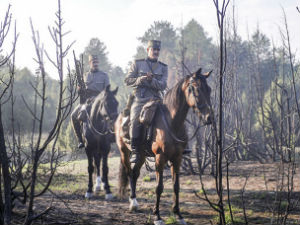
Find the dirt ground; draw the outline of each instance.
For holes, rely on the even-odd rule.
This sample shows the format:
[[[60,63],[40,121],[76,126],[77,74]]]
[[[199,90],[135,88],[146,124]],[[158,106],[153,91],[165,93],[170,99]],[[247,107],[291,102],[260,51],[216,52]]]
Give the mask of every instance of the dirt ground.
[[[87,187],[87,164],[86,160],[80,160],[69,163],[61,167],[58,172],[48,193],[43,196],[36,199],[35,208],[36,212],[39,212],[51,205],[53,209],[33,224],[113,224],[117,225],[122,224],[130,225],[139,224],[153,224],[154,217],[151,212],[155,202],[155,190],[156,184],[154,172],[149,172],[143,167],[137,186],[137,197],[140,207],[137,212],[130,212],[128,198],[124,200],[120,200],[117,196],[119,157],[114,157],[109,159],[110,172],[109,173],[109,179],[112,190],[115,197],[112,201],[106,201],[103,189],[98,195],[94,195],[89,201],[84,198]],[[230,165],[229,179],[230,189],[230,197],[233,208],[233,214],[237,224],[244,224],[243,208],[241,190],[245,183],[247,177],[249,176],[245,189],[244,198],[248,224],[271,224],[272,216],[276,224],[277,213],[277,208],[274,208],[274,201],[276,194],[276,186],[278,173],[278,164],[262,164],[251,162],[238,162]],[[180,207],[182,213],[188,225],[213,224],[217,224],[217,214],[210,207],[206,201],[198,198],[195,194],[195,192],[204,197],[198,175],[189,175],[187,176],[181,176]],[[171,181],[170,170],[166,169],[164,172],[164,191],[161,200],[160,208],[162,217],[166,224],[178,224],[171,212],[173,190]],[[300,224],[300,209],[299,205],[300,193],[300,172],[298,166],[294,182],[294,194],[291,202],[298,206],[293,208],[289,217],[288,224]],[[212,201],[216,202],[215,182],[213,177],[207,175],[203,175],[204,186],[207,191],[208,196]],[[25,206],[17,205],[14,211],[14,224],[20,224],[24,215]],[[224,178],[224,198],[227,199],[226,181]],[[283,200],[282,207],[284,210],[287,202]],[[283,191],[282,196],[287,196]],[[229,218],[228,212],[225,216]],[[274,216],[271,211],[275,212]]]

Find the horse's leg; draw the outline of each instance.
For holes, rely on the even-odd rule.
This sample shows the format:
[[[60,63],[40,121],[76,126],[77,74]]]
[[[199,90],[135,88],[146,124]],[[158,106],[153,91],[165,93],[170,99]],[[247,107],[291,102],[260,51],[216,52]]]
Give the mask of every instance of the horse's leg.
[[[181,155],[180,157],[176,157],[172,162],[171,170],[172,174],[173,188],[174,193],[173,194],[173,203],[172,210],[173,208],[173,213],[177,215],[179,220],[180,224],[186,225],[186,223],[183,218],[180,212],[179,203],[179,191],[180,189],[179,176],[181,161]]]
[[[106,200],[110,200],[114,197],[113,196],[111,192],[108,180],[108,171],[109,173],[108,164],[108,152],[104,154],[102,158],[103,159],[102,162],[102,181],[104,184],[104,188],[106,193],[105,198]]]
[[[122,145],[120,149],[120,159],[119,178],[119,195],[121,199],[124,198],[128,184],[129,177],[131,173],[131,164],[129,159],[130,153],[130,152],[128,149],[125,145]]]
[[[98,152],[94,153],[94,158],[97,174],[95,189],[95,193],[98,193],[101,189],[101,181],[100,170],[100,166],[101,156],[99,152],[97,151]]]
[[[93,169],[94,171],[93,162],[93,158],[92,149],[86,148],[86,152],[88,160],[88,172],[89,176],[88,189],[85,195],[86,198],[88,198],[92,197],[93,189],[92,191],[93,185]]]
[[[155,162],[156,170],[156,179],[157,183],[156,192],[156,202],[153,214],[156,215],[156,219],[155,224],[164,224],[160,216],[159,206],[160,202],[160,198],[164,188],[163,183],[163,171],[165,163],[165,160],[163,155],[161,154],[157,154],[156,157],[156,164]]]
[[[131,211],[137,210],[138,206],[138,203],[136,199],[136,186],[137,180],[140,174],[140,170],[145,161],[145,156],[141,153],[142,154],[139,161],[135,163],[135,164],[132,170],[131,171],[130,176],[130,180],[131,194],[129,199],[130,203],[130,207],[129,207]]]

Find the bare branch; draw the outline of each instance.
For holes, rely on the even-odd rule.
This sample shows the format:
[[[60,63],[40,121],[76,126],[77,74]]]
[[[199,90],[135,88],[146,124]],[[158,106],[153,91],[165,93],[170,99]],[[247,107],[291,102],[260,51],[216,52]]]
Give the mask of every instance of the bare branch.
[[[27,109],[30,113],[34,119],[40,122],[41,122],[39,118],[37,116],[31,109],[27,103],[23,95],[21,95],[23,101]]]

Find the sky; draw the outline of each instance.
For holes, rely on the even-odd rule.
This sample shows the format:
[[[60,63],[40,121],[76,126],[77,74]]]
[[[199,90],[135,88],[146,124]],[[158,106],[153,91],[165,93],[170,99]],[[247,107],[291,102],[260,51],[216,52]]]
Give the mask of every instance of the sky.
[[[90,39],[96,37],[100,39],[107,47],[109,61],[115,66],[119,66],[125,69],[135,53],[139,42],[136,37],[141,37],[154,21],[163,20],[171,22],[176,29],[185,25],[193,18],[201,24],[210,38],[217,40],[218,31],[216,14],[213,0],[153,0],[149,1],[143,0],[61,0],[62,16],[65,21],[64,30],[70,32],[64,41],[65,46],[75,40],[73,48],[77,54],[81,53],[88,44]],[[235,3],[238,31],[244,40],[259,27],[275,44],[280,44],[279,26],[283,27],[283,8],[286,12],[291,39],[292,47],[295,51],[300,51],[300,15],[295,8],[300,5],[300,0],[231,0],[227,16],[231,16],[232,3]],[[32,18],[35,29],[39,31],[40,39],[48,53],[52,56],[56,53],[47,26],[53,27],[57,8],[57,0],[0,0],[0,20],[3,21],[8,5],[11,4],[12,19],[16,21],[19,38],[17,45],[16,62],[18,68],[27,67],[33,72],[37,66],[33,59],[35,55],[29,19]],[[50,76],[55,78],[56,74],[52,65],[48,62],[45,66]],[[2,54],[11,48],[12,36],[7,37]],[[10,36],[14,32],[12,27]],[[70,58],[73,52],[69,52]]]

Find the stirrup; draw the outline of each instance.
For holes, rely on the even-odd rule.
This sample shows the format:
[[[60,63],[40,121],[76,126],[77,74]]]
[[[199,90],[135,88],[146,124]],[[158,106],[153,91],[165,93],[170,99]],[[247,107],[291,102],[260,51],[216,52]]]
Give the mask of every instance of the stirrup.
[[[187,155],[192,153],[192,150],[186,149],[185,148],[182,154],[185,155]]]
[[[84,148],[84,144],[81,142],[79,142],[78,146],[79,150],[80,148]]]

